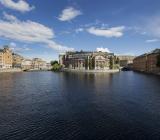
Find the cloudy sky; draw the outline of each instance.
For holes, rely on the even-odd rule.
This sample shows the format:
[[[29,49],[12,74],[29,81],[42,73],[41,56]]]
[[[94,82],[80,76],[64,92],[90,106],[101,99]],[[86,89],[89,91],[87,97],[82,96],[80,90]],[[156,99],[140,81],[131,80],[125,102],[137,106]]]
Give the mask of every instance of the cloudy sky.
[[[152,50],[156,48],[160,48],[160,0],[0,0],[0,46],[9,45],[16,52],[28,58],[40,57],[48,61],[58,58],[58,54],[66,51],[79,50],[93,51],[97,50],[114,52],[116,54],[121,54],[138,55]]]

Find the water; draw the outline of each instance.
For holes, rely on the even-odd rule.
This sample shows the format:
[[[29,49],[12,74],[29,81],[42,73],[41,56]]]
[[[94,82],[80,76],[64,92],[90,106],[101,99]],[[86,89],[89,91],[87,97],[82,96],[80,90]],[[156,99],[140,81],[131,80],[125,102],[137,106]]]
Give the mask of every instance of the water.
[[[113,74],[100,74],[68,73],[36,72],[26,73],[10,73],[0,74],[0,140],[24,139],[27,140],[34,139],[70,140],[107,140],[136,139],[145,140],[149,139],[160,140],[160,77],[151,75],[148,75],[131,72],[124,72]]]

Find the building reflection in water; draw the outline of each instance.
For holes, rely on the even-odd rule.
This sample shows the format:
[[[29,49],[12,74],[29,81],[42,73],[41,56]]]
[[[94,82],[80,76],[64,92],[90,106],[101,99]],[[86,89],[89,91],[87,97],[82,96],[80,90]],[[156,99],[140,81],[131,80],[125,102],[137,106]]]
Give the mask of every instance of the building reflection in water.
[[[63,84],[66,84],[66,87],[75,86],[77,86],[77,90],[78,89],[81,91],[86,90],[84,91],[88,90],[88,92],[97,93],[95,94],[99,94],[106,93],[103,91],[111,90],[111,89],[113,82],[114,74],[104,73],[64,73],[63,76],[65,80]],[[70,80],[71,79],[73,80]]]
[[[0,75],[0,80],[1,78],[0,83],[0,94],[5,94],[6,95],[12,93],[11,89],[12,91],[15,87],[15,84],[16,80],[15,82],[13,77],[14,75],[10,73],[3,73],[1,74]]]

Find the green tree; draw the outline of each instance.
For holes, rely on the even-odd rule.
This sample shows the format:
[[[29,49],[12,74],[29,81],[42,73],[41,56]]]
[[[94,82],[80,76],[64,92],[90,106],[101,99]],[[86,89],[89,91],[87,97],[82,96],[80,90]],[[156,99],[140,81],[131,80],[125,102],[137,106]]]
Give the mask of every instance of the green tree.
[[[157,67],[160,67],[160,53],[157,57]]]
[[[90,56],[89,61],[89,69],[93,70],[95,66],[95,62],[94,58],[91,58]]]
[[[56,59],[55,61],[51,61],[50,63],[52,67],[54,64],[58,64],[58,61]]]
[[[112,57],[110,57],[110,64],[109,65],[110,69],[113,69],[114,67],[114,58]]]
[[[115,57],[115,64],[119,64],[120,62],[119,58],[117,57]]]
[[[56,71],[54,72],[60,71],[62,67],[61,66],[60,64],[56,63],[52,65],[52,71]]]

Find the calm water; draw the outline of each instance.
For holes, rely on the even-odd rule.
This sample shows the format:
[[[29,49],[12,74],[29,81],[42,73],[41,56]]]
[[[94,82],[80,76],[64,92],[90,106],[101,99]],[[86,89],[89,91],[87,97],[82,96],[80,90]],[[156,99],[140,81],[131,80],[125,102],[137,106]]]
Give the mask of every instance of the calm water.
[[[149,139],[160,140],[160,77],[130,72],[124,72],[113,74],[88,74],[40,72],[34,72],[30,73],[12,73],[0,74],[0,140],[9,139],[23,139],[27,140],[34,139],[42,140],[46,139],[59,140],[106,140],[137,139],[144,140]]]

